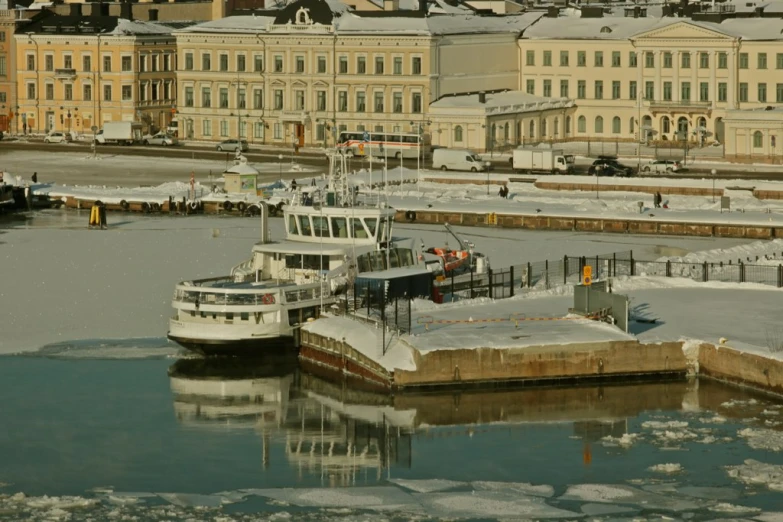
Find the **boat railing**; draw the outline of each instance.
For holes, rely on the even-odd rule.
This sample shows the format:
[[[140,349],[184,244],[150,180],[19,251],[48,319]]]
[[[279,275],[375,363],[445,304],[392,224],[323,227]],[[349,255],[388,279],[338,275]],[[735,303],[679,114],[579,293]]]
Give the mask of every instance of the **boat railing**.
[[[231,273],[232,278],[235,278],[239,273],[243,278],[247,276],[250,272],[252,265],[252,259],[248,259],[232,268],[230,273]]]
[[[251,286],[244,288],[230,288],[206,287],[195,283],[214,282],[218,281],[233,282],[231,278],[222,277],[182,283],[176,287],[173,300],[177,302],[204,305],[240,305],[247,306],[272,304],[279,301],[279,294],[283,294],[286,302],[295,302],[320,298],[322,286],[329,287],[318,282],[302,285],[293,284],[280,287]]]
[[[305,288],[297,287],[296,289],[284,292],[286,303],[293,303],[318,299],[323,295],[324,297],[328,296],[328,285],[320,284],[317,286],[313,286]]]

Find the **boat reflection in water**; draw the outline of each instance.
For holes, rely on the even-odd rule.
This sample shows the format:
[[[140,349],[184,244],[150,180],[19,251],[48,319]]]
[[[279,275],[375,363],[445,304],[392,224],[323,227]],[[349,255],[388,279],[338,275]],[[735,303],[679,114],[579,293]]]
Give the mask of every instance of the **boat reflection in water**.
[[[216,425],[232,429],[253,428],[263,437],[264,463],[268,464],[270,444],[283,444],[288,462],[302,474],[320,475],[325,485],[339,486],[376,481],[387,476],[385,469],[412,467],[412,449],[416,440],[446,437],[466,437],[495,428],[512,429],[534,425],[571,425],[571,438],[581,439],[583,447],[582,459],[586,465],[592,462],[592,444],[607,436],[621,438],[628,430],[627,420],[647,411],[679,411],[689,403],[698,404],[701,393],[696,384],[680,381],[609,386],[561,388],[506,389],[486,391],[443,392],[420,394],[380,395],[348,388],[345,384],[331,382],[300,369],[294,360],[181,360],[171,367],[170,374],[176,415],[180,423],[207,427]]]

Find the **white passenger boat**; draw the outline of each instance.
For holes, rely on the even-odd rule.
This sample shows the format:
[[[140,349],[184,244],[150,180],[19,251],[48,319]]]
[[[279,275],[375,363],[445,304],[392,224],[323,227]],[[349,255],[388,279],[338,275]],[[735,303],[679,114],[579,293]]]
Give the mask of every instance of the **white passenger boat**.
[[[394,210],[378,202],[362,201],[346,179],[345,158],[337,153],[330,155],[330,170],[325,186],[302,187],[289,204],[283,208],[286,240],[276,242],[269,239],[266,207],[261,208],[261,241],[254,245],[251,258],[234,268],[230,276],[182,282],[176,285],[172,304],[176,314],[170,319],[168,337],[186,348],[205,355],[260,354],[270,349],[290,347],[299,325],[318,315],[319,311],[334,304],[358,272],[379,270],[413,265],[417,260],[410,248],[395,248],[390,245]]]

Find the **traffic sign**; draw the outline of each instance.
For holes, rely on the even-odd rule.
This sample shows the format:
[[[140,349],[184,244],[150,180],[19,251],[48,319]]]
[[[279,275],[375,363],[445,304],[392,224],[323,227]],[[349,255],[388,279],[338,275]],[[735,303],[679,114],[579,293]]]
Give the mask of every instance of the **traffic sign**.
[[[363,134],[363,140],[364,142],[368,142],[370,141],[370,137],[369,133],[365,131]]]
[[[590,286],[592,282],[592,267],[589,265],[585,265],[583,268],[582,280],[582,284],[585,286]]]

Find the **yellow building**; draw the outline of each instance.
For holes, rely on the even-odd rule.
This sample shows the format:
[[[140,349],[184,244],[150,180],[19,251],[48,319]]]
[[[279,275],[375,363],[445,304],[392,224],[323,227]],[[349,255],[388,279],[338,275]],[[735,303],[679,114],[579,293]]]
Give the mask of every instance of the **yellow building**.
[[[0,132],[14,132],[13,125],[16,112],[16,64],[14,48],[14,35],[17,25],[22,22],[19,11],[12,9],[0,9]]]
[[[783,103],[783,20],[776,18],[729,18],[713,22],[669,17],[657,18],[639,16],[639,9],[629,17],[615,16],[573,19],[555,16],[543,18],[525,31],[519,41],[520,57],[520,89],[532,95],[573,98],[577,105],[572,121],[565,119],[564,138],[569,140],[654,141],[687,140],[699,146],[715,143],[724,146],[727,158],[750,155],[770,159],[783,153],[783,142],[769,137],[772,130],[779,135],[780,124],[772,126],[759,119],[756,128],[749,128],[743,113],[758,114],[758,109]],[[541,135],[540,131],[522,135],[523,140],[538,141],[553,139],[553,134]],[[730,122],[741,121],[743,129],[739,135]],[[743,140],[741,146],[736,141],[740,134]]]
[[[176,50],[171,28],[160,23],[133,20],[131,4],[123,4],[125,10],[122,17],[108,16],[106,4],[94,3],[89,12],[80,4],[71,4],[69,15],[62,16],[44,10],[16,33],[17,89],[21,131],[40,134],[56,131],[69,132],[75,134],[92,134],[92,126],[100,127],[106,121],[139,121],[145,124],[145,132],[165,127],[171,119],[176,103]]]
[[[454,13],[433,13],[423,1],[418,9],[407,11],[351,11],[343,4],[318,0],[298,0],[277,11],[245,16],[233,16],[177,31],[179,101],[178,107],[182,138],[201,140],[217,140],[240,137],[256,143],[311,145],[333,145],[339,131],[409,132],[428,131],[427,109],[431,101],[444,95],[483,89],[516,89],[519,83],[517,35],[542,15],[537,13],[504,17],[475,15],[470,9],[456,8]]]

